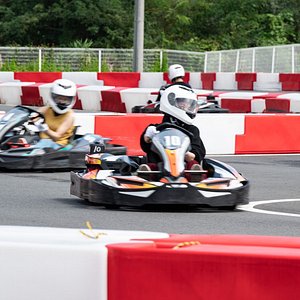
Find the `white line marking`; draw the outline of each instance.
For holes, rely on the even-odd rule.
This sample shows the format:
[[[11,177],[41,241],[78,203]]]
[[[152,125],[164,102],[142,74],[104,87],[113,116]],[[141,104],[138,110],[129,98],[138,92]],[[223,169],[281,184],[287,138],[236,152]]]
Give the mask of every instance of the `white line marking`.
[[[272,200],[258,201],[250,202],[249,204],[240,206],[237,208],[240,210],[248,211],[251,212],[268,214],[275,215],[289,216],[296,217],[300,217],[300,214],[295,214],[289,213],[279,212],[264,210],[259,209],[255,208],[255,206],[264,204],[268,204],[286,202],[295,202],[300,201],[300,199],[280,199],[278,200]]]

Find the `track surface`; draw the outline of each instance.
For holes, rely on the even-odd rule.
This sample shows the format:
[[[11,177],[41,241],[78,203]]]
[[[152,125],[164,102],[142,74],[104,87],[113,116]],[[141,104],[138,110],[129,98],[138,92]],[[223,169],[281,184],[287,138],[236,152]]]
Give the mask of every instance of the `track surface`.
[[[211,234],[244,234],[267,235],[300,236],[300,187],[299,183],[300,173],[300,155],[288,155],[270,156],[221,156],[213,158],[229,163],[250,180],[250,199],[252,206],[256,201],[286,199],[296,199],[292,201],[282,201],[274,203],[269,202],[254,206],[258,211],[252,212],[251,205],[232,212],[209,210],[198,210],[190,211],[184,210],[162,211],[126,210],[109,210],[99,206],[90,205],[85,202],[70,195],[69,190],[70,183],[69,172],[57,172],[40,173],[18,172],[0,173],[0,225],[47,226],[51,227],[84,228],[86,221],[90,221],[93,228],[106,229],[159,231],[170,233]]]

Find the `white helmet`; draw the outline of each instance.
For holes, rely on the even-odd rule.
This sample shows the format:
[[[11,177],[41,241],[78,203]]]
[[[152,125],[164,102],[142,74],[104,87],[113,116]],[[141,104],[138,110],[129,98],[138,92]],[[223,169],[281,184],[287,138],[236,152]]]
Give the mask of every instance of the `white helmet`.
[[[59,114],[63,114],[70,110],[74,105],[76,100],[76,87],[75,83],[69,80],[65,79],[58,79],[53,82],[50,92],[51,94],[49,101],[50,106],[52,107],[55,112]]]
[[[160,110],[165,113],[189,125],[191,125],[196,114],[199,108],[199,104],[197,100],[197,96],[194,91],[190,88],[182,85],[173,85],[165,90],[161,97],[160,104]]]
[[[185,75],[185,71],[183,67],[184,66],[182,66],[178,64],[175,64],[170,66],[168,72],[169,78],[171,82],[175,79],[179,77],[184,77]]]

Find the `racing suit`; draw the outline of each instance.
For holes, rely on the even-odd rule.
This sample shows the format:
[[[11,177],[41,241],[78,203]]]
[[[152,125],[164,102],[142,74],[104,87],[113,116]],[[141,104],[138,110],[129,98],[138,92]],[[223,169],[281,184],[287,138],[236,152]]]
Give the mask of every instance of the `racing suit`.
[[[193,134],[193,138],[191,138],[191,148],[190,152],[195,153],[195,159],[187,164],[186,169],[190,169],[193,164],[200,164],[204,158],[206,154],[206,150],[204,145],[200,137],[200,133],[198,127],[192,125],[188,125],[176,119],[176,123],[181,127],[187,130]],[[147,160],[152,170],[153,168],[152,163],[156,164],[162,161],[158,154],[151,150],[151,143],[147,143],[144,139],[144,135],[148,127],[148,125],[143,132],[140,138],[140,145],[142,149],[147,155]],[[174,118],[166,114],[165,114],[163,118],[162,123],[174,123]],[[151,124],[149,126],[157,126],[160,124]]]

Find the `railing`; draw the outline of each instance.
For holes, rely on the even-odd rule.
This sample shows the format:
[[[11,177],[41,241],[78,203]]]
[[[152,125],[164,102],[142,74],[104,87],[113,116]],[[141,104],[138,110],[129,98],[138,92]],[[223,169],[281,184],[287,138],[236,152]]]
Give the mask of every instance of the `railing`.
[[[278,73],[300,73],[300,44],[293,45],[278,46],[207,52],[196,52],[169,50],[149,49],[144,49],[144,72],[151,72],[165,71],[167,65],[178,63],[183,65],[188,72],[255,72]],[[94,49],[90,48],[86,49],[78,48],[41,48],[19,47],[0,47],[0,70],[3,71],[110,71],[132,71],[133,61],[133,49]]]

